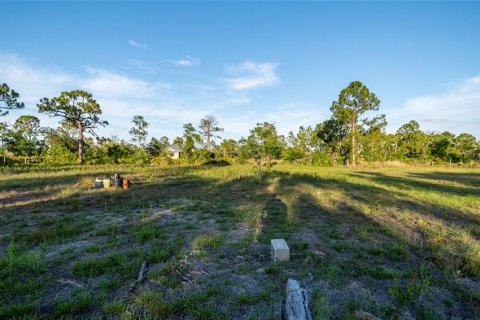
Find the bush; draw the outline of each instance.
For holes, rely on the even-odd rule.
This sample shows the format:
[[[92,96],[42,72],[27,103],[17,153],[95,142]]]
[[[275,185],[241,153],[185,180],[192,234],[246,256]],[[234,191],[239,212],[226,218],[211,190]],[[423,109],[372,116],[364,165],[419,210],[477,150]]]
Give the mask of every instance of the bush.
[[[331,157],[324,151],[318,150],[316,150],[313,154],[312,160],[312,164],[316,166],[320,166],[329,167],[333,166],[333,161]]]
[[[282,153],[282,159],[292,162],[296,160],[301,159],[305,157],[305,152],[297,148],[293,147],[287,147]]]

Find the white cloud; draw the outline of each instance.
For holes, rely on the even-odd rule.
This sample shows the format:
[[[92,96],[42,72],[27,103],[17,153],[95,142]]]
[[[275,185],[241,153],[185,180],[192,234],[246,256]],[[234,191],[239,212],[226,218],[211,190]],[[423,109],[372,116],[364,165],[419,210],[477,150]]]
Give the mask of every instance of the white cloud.
[[[168,130],[165,126],[172,126],[176,125],[171,119],[192,119],[189,115],[189,109],[183,108],[179,102],[174,101],[170,92],[171,84],[158,81],[149,81],[97,68],[87,67],[85,75],[76,75],[67,73],[56,67],[45,67],[24,59],[14,54],[0,52],[0,81],[6,83],[20,94],[20,100],[26,103],[25,110],[14,110],[10,112],[10,116],[1,120],[11,123],[21,114],[34,114],[40,118],[43,126],[57,127],[59,118],[51,118],[44,114],[38,114],[36,105],[41,98],[58,96],[62,91],[81,89],[91,92],[96,100],[100,103],[103,113],[102,118],[111,122],[108,127],[99,129],[99,134],[108,136],[114,134],[124,138],[128,138],[128,129],[131,125],[131,118],[136,114],[142,114],[148,117],[157,117],[167,116],[166,125],[161,127],[153,125],[155,118],[152,119],[152,126],[151,133],[164,135]]]
[[[81,87],[91,91],[94,94],[104,97],[136,97],[140,96],[145,97],[151,97],[158,94],[158,90],[171,88],[171,84],[158,82],[147,82],[143,80],[134,78],[104,70],[88,67],[87,70],[89,77],[78,82]]]
[[[473,134],[480,138],[480,76],[467,79],[459,84],[449,87],[442,93],[418,97],[407,100],[402,108],[395,110],[391,110],[387,111],[387,118],[391,124],[390,128],[394,131],[403,124],[413,119],[419,122],[422,130],[439,132],[447,130],[455,134],[466,132]]]
[[[278,133],[286,136],[289,131],[297,132],[300,125],[306,126],[314,126],[325,119],[326,115],[322,112],[320,107],[315,105],[291,102],[285,105],[277,106],[271,106],[265,109],[269,112],[262,112],[259,110],[244,111],[240,114],[222,118],[223,123],[227,124],[225,129],[225,136],[234,138],[245,137],[249,135],[249,130],[253,128],[258,123],[267,122],[275,124]]]
[[[4,54],[0,53],[0,81],[7,83],[19,93],[22,101],[26,102],[27,106],[25,110],[13,111],[8,119],[1,119],[13,123],[14,119],[22,114],[34,114],[40,118],[43,126],[56,127],[60,119],[37,113],[36,104],[40,98],[58,96],[62,91],[80,89],[89,91],[100,104],[103,112],[101,118],[109,121],[109,126],[98,129],[98,134],[104,136],[116,135],[127,140],[132,117],[137,114],[143,115],[150,124],[149,131],[150,137],[167,135],[172,138],[183,133],[182,125],[189,122],[197,126],[201,118],[206,114],[213,114],[219,119],[221,127],[225,127],[224,137],[235,138],[246,136],[256,123],[266,121],[275,122],[280,133],[285,134],[290,130],[297,130],[299,124],[310,125],[321,116],[316,106],[292,103],[287,105],[256,107],[255,103],[241,91],[226,91],[219,87],[196,85],[192,87],[181,87],[170,90],[171,84],[130,75],[102,68],[88,67],[82,73],[68,73],[57,67],[41,65],[12,54]]]
[[[128,40],[128,44],[133,47],[142,48],[142,49],[147,50],[148,48],[147,44],[143,44],[135,41],[136,40]]]
[[[269,62],[258,63],[247,61],[239,65],[227,67],[227,71],[232,75],[224,79],[225,82],[228,88],[235,91],[240,91],[266,86],[271,86],[279,83],[280,80],[275,71],[277,66],[275,63]]]
[[[200,64],[200,60],[189,56],[184,56],[186,57],[176,60],[169,60],[169,62],[177,66],[184,67],[190,67],[195,66]]]
[[[54,67],[40,67],[27,62],[15,54],[5,53],[0,53],[0,81],[5,82],[16,91],[20,92],[22,100],[27,103],[37,103],[39,98],[46,97],[59,94],[58,88],[67,88],[69,84],[75,81],[74,77]]]

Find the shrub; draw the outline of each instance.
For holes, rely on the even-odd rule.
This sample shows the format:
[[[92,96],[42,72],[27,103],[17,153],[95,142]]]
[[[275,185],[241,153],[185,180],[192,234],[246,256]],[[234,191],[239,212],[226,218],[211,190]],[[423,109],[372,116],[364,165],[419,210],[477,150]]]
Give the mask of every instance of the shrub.
[[[316,166],[320,166],[329,167],[333,166],[333,161],[331,157],[325,151],[317,150],[313,153],[312,162],[312,164]]]

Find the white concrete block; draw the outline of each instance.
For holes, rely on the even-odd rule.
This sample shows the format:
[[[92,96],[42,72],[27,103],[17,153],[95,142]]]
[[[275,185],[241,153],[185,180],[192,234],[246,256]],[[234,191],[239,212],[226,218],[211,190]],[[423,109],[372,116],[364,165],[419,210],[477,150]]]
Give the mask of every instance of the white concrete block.
[[[272,239],[271,242],[271,250],[272,260],[275,261],[288,261],[289,259],[289,248],[285,240],[283,239]]]

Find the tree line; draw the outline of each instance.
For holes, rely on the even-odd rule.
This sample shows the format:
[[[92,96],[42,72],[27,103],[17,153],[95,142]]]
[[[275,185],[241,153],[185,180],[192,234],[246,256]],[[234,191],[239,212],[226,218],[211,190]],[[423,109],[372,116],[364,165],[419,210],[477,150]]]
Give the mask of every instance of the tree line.
[[[258,165],[269,165],[280,159],[291,162],[306,163],[322,166],[341,164],[355,165],[359,163],[397,161],[428,164],[451,163],[474,164],[480,161],[480,143],[473,135],[466,133],[455,135],[447,131],[441,133],[424,132],[414,119],[403,125],[394,133],[386,133],[387,120],[384,114],[372,114],[379,110],[380,100],[362,82],[354,81],[341,91],[337,99],[332,103],[330,118],[314,126],[300,126],[297,132],[290,132],[285,136],[278,133],[275,124],[267,122],[259,123],[249,131],[249,136],[237,140],[220,138],[223,130],[214,116],[208,115],[199,120],[198,127],[190,123],[183,125],[183,134],[171,140],[167,137],[153,137],[147,142],[149,124],[142,115],[135,115],[132,120],[132,126],[129,131],[130,142],[114,137],[102,137],[97,135],[97,129],[108,125],[108,121],[101,119],[102,112],[100,106],[90,93],[80,90],[63,92],[57,97],[41,99],[37,104],[38,112],[60,119],[57,128],[42,127],[38,118],[33,115],[21,115],[11,126],[0,120],[0,153],[4,165],[20,163],[69,164],[107,164],[130,163],[140,164],[209,163],[217,161],[242,162],[253,161]],[[4,83],[0,87],[0,119],[14,109],[21,109],[25,107],[18,93]],[[172,145],[181,150],[180,159],[171,159]]]

